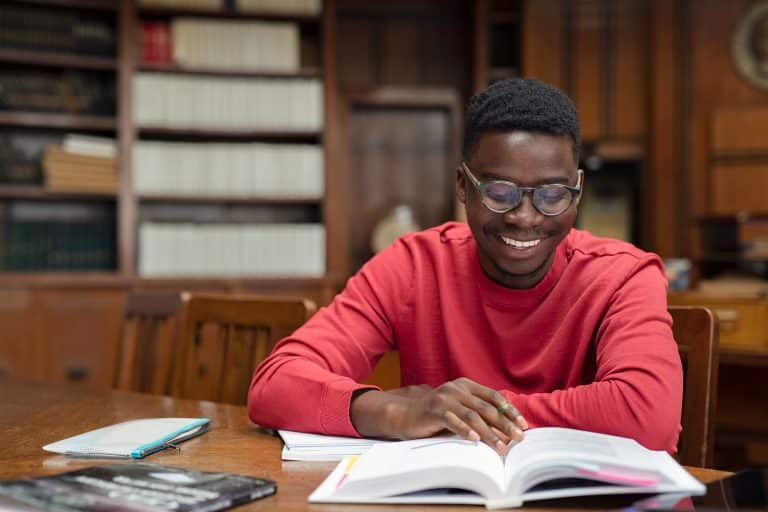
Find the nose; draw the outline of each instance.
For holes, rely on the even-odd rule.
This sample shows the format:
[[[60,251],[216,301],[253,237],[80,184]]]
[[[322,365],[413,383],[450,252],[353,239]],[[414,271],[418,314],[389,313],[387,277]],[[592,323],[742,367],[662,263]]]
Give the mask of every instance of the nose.
[[[542,215],[538,211],[533,204],[532,194],[526,193],[523,197],[520,204],[515,208],[509,211],[504,214],[504,219],[506,223],[511,224],[523,229],[529,229],[538,226],[541,220]]]

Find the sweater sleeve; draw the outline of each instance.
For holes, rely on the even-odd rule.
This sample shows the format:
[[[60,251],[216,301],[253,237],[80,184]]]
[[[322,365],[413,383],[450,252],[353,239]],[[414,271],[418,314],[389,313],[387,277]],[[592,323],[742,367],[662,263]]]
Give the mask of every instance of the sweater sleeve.
[[[676,343],[672,337],[671,318],[667,310],[666,283],[658,260],[654,258],[642,262],[635,267],[623,284],[613,295],[596,335],[595,344],[597,370],[594,382],[588,384],[549,393],[520,394],[504,391],[508,399],[517,406],[531,426],[564,426],[634,438],[649,449],[660,449],[675,453],[679,434],[682,403],[682,369]]]
[[[370,374],[379,358],[395,346],[394,325],[411,292],[413,267],[407,243],[401,239],[374,257],[348,282],[346,287],[327,308],[322,308],[303,326],[290,336],[280,341],[269,356],[255,370],[248,396],[249,419],[258,424],[267,427],[335,435],[359,436],[348,415],[352,393],[359,389],[375,387],[358,383]]]

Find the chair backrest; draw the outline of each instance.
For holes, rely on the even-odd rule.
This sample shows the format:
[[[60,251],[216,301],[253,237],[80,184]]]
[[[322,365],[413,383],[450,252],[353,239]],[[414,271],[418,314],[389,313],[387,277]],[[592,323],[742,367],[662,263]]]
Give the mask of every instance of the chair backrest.
[[[673,320],[673,333],[678,345],[685,369],[683,414],[678,459],[681,464],[702,467],[712,467],[714,440],[719,354],[719,334],[717,317],[708,308],[697,306],[670,306],[669,311]]]
[[[119,345],[117,349],[113,386],[118,389],[161,394],[168,394],[171,390],[171,379],[176,337],[177,315],[181,307],[181,294],[177,292],[132,292],[127,295],[124,310],[124,322]]]
[[[238,404],[245,404],[248,390],[254,368],[270,353],[276,342],[303,324],[316,310],[315,303],[309,299],[229,295],[184,293],[182,297],[182,307],[180,333],[178,341],[178,365],[175,373],[173,394],[180,397]]]

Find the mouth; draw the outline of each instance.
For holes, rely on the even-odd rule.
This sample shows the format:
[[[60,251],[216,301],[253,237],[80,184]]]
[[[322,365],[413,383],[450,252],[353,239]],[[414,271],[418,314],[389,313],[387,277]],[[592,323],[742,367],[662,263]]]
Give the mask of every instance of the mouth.
[[[542,239],[524,240],[519,240],[499,235],[500,240],[506,245],[515,249],[520,250],[524,250],[531,249],[535,247],[540,243]]]

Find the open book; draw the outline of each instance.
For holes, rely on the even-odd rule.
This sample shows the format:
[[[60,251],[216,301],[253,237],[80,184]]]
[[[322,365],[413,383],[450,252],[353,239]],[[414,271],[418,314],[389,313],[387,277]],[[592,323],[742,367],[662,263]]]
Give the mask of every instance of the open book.
[[[677,492],[696,495],[704,493],[705,487],[691,476],[667,452],[647,450],[632,439],[563,428],[538,428],[526,431],[524,440],[512,446],[505,457],[501,457],[487,445],[452,437],[433,438],[376,445],[361,455],[344,459],[330,475],[309,497],[309,502],[422,503],[484,504],[490,508],[515,507],[532,500],[611,494]]]

